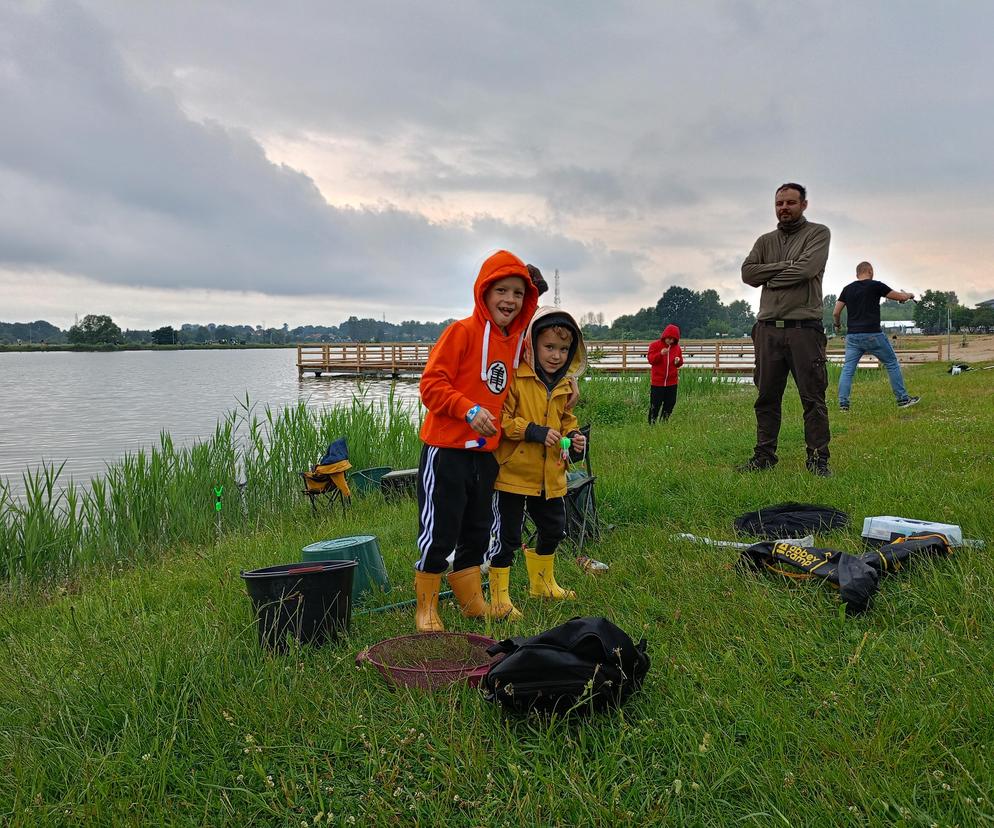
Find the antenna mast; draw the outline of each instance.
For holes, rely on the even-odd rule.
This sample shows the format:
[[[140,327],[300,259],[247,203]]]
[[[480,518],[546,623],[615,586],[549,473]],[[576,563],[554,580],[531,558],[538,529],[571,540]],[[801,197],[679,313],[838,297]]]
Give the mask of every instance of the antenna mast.
[[[556,308],[560,307],[560,281],[558,268],[555,269],[554,282],[554,304]]]

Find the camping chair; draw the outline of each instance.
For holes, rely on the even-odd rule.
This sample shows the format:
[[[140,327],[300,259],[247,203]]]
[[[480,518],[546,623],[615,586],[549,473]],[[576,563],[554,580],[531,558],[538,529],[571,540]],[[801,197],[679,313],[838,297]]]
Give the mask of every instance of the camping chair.
[[[594,485],[597,477],[592,472],[590,456],[590,439],[591,425],[587,424],[579,429],[587,441],[583,457],[583,468],[567,471],[567,491],[565,497],[566,521],[566,541],[573,543],[578,557],[582,555],[584,545],[588,539],[596,541],[602,536],[598,517]],[[527,546],[533,545],[537,534],[537,530],[532,519],[525,513],[523,537]]]
[[[566,527],[567,539],[576,544],[578,556],[582,555],[585,542],[589,538],[594,541],[600,540],[601,534],[594,487],[597,478],[592,471],[590,455],[590,439],[591,425],[587,424],[579,429],[586,439],[586,445],[583,457],[583,469],[567,472],[567,491],[565,500],[567,523]]]
[[[344,437],[331,443],[322,458],[309,471],[301,473],[305,486],[303,493],[309,498],[313,513],[317,513],[316,498],[323,496],[327,499],[329,508],[333,508],[336,501],[341,504],[343,515],[352,495],[344,473],[351,468],[346,441]]]

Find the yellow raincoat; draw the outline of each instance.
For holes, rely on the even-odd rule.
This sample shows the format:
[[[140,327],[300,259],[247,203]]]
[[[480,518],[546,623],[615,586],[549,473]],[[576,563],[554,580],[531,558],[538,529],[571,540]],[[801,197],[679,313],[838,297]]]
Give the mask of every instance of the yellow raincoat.
[[[543,444],[524,441],[528,423],[551,427],[565,436],[578,429],[578,422],[575,416],[565,408],[570,393],[569,378],[578,378],[586,368],[586,350],[581,334],[567,373],[551,391],[536,374],[532,332],[536,322],[551,314],[565,316],[572,322],[575,332],[581,330],[570,315],[556,307],[542,307],[537,310],[526,334],[522,358],[502,410],[502,438],[495,452],[499,465],[499,472],[495,486],[497,490],[532,496],[544,495],[547,499],[565,496],[567,489],[566,464],[561,461],[559,446],[548,447]]]

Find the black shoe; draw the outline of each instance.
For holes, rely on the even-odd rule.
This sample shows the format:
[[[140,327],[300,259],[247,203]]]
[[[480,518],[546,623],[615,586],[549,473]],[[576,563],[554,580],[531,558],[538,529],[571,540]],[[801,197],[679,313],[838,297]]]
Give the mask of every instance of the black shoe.
[[[751,472],[764,471],[772,468],[779,462],[775,459],[771,460],[764,458],[753,456],[748,462],[736,466],[736,470],[740,472]]]
[[[911,396],[897,403],[899,408],[905,408],[910,407],[917,404],[921,400],[921,396]]]
[[[847,412],[850,410],[850,405],[847,403],[840,403],[839,408],[840,411]]]
[[[821,477],[831,477],[832,473],[826,459],[818,458],[806,460],[806,468],[811,473]]]

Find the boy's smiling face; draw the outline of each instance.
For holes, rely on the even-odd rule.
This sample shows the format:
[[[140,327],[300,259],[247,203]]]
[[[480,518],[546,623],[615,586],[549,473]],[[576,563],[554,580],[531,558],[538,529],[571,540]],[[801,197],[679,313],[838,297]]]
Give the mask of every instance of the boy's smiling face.
[[[548,328],[540,331],[535,344],[536,356],[540,366],[547,375],[552,376],[564,366],[569,355],[572,337],[564,338],[553,328]]]
[[[486,307],[493,321],[502,329],[506,329],[522,309],[526,290],[525,280],[521,277],[515,276],[509,276],[498,280],[491,284],[487,290],[484,299]]]

